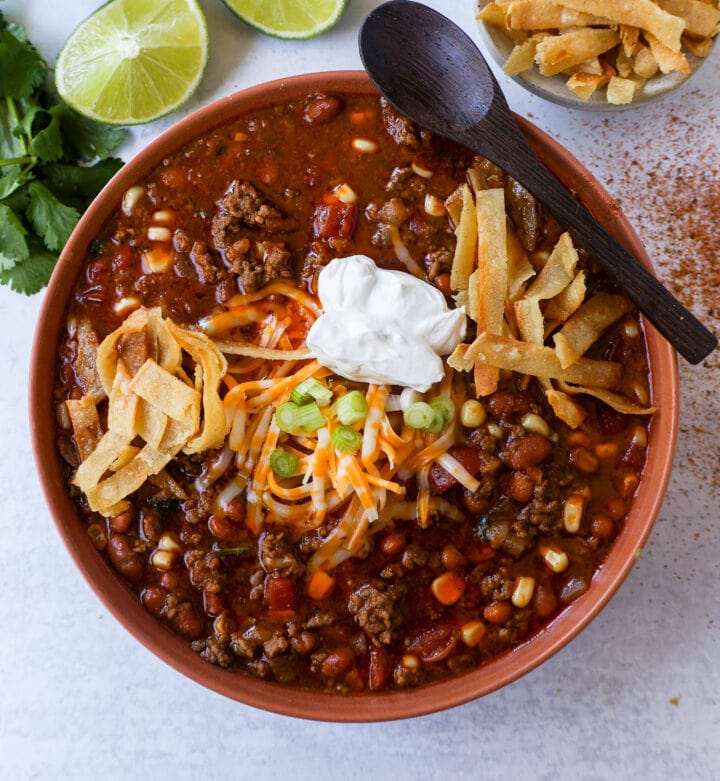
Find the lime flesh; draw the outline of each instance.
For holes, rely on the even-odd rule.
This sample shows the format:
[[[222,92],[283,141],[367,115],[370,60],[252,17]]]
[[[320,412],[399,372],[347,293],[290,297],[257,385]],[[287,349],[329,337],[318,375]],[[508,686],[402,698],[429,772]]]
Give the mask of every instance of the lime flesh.
[[[347,4],[347,0],[223,0],[230,9],[246,23],[264,34],[286,39],[304,39],[316,36],[330,29],[340,18]]]
[[[149,122],[178,108],[194,93],[202,77],[208,59],[208,37],[205,19],[196,0],[111,0],[80,24],[71,35],[59,55],[55,67],[56,88],[63,100],[81,114],[105,123],[127,125]]]

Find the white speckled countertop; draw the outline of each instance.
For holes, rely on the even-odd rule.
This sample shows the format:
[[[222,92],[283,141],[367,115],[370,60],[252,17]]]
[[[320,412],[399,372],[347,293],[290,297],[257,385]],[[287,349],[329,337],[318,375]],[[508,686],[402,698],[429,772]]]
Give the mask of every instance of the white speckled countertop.
[[[257,779],[554,779],[720,779],[720,448],[717,435],[720,416],[720,356],[716,353],[700,368],[681,364],[682,402],[681,428],[673,479],[654,531],[634,570],[606,609],[577,639],[543,666],[501,691],[451,711],[403,722],[373,725],[340,725],[305,722],[258,711],[226,699],[180,676],[137,643],[106,611],[77,572],[54,527],[40,492],[30,450],[26,395],[31,340],[42,295],[27,299],[2,288],[0,292],[0,472],[3,476],[0,545],[0,779],[252,778]],[[504,79],[511,106],[556,137],[589,167],[619,201],[648,248],[660,274],[711,328],[720,332],[720,54],[717,50],[692,82],[662,102],[613,116],[562,109],[532,98]],[[211,59],[204,81],[186,112],[237,89],[273,78],[307,71],[361,67],[355,43],[358,27],[376,0],[353,0],[338,27],[311,42],[286,43],[256,35],[234,19],[218,0],[201,0],[210,27]],[[4,0],[2,12],[27,26],[31,39],[50,60],[77,23],[101,3],[97,0]],[[476,36],[471,0],[435,0],[431,3]],[[177,117],[134,130],[122,154],[127,158]]]

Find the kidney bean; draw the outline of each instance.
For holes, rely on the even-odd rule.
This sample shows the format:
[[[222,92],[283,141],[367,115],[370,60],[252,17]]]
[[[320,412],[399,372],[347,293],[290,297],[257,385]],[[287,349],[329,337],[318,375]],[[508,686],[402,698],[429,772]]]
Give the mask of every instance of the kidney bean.
[[[215,537],[224,542],[233,542],[238,536],[243,534],[243,528],[231,521],[225,516],[212,514],[208,521],[208,528]]]
[[[447,545],[442,549],[441,559],[443,566],[448,570],[453,570],[462,567],[467,561],[466,557],[460,552],[456,546],[452,545]]]
[[[385,649],[381,647],[372,646],[369,653],[368,686],[371,691],[378,691],[385,688],[391,664],[389,655]]]
[[[380,549],[382,553],[388,556],[392,556],[400,552],[403,548],[405,544],[405,536],[402,532],[394,531],[384,535],[380,542]]]
[[[107,532],[104,526],[98,523],[93,523],[88,526],[87,530],[87,534],[96,550],[103,550],[107,547],[108,539]]]
[[[476,492],[469,491],[468,489],[464,489],[461,497],[461,501],[465,509],[472,515],[481,515],[489,508],[489,501],[487,497],[483,496]]]
[[[303,632],[291,639],[290,644],[294,650],[302,655],[306,655],[314,649],[315,645],[315,637],[309,632]]]
[[[508,602],[500,601],[492,603],[484,608],[483,615],[484,619],[489,623],[495,625],[502,625],[508,622],[512,616],[513,611],[511,606]]]
[[[553,443],[540,434],[529,433],[524,436],[515,438],[510,441],[501,455],[502,460],[509,464],[515,470],[523,470],[531,466],[535,466],[543,462],[552,454]]]
[[[327,123],[338,115],[343,110],[343,104],[341,100],[333,96],[318,95],[306,105],[303,114],[304,121],[311,125],[319,125]]]
[[[489,396],[485,401],[486,406],[495,417],[502,421],[510,420],[523,415],[531,411],[531,401],[526,395],[519,393],[508,391],[497,391]]]
[[[554,613],[557,608],[557,599],[551,587],[547,585],[538,584],[535,589],[532,602],[532,608],[534,613],[539,617],[544,618],[548,617]]]
[[[452,294],[452,290],[450,280],[450,273],[440,273],[434,278],[434,284],[447,298]]]
[[[612,539],[615,535],[615,523],[611,517],[603,513],[597,513],[590,519],[590,531],[591,535],[600,539],[605,540]]]
[[[137,582],[141,580],[145,571],[145,563],[142,556],[134,551],[133,545],[130,539],[124,534],[111,534],[108,543],[107,549],[110,560],[116,570],[128,580],[132,582]]]
[[[130,511],[125,511],[109,519],[109,523],[110,527],[113,532],[122,533],[127,532],[130,527],[132,521],[132,517]]]
[[[347,648],[337,648],[329,653],[321,665],[321,671],[323,675],[334,678],[340,676],[352,666],[354,659],[352,652]]]
[[[160,578],[160,582],[163,587],[169,591],[171,591],[177,588],[179,584],[180,580],[180,576],[178,572],[173,571],[169,571],[163,573]]]
[[[436,626],[417,634],[410,642],[407,649],[408,653],[419,657],[423,662],[430,663],[440,662],[448,658],[454,651],[460,639],[460,634],[457,628],[451,625],[446,624]]]
[[[146,609],[158,617],[164,608],[167,591],[161,587],[148,587],[142,591],[141,598],[142,602]]]
[[[521,472],[513,472],[504,482],[502,486],[503,493],[508,497],[522,504],[529,502],[533,495],[534,483],[528,474]]]

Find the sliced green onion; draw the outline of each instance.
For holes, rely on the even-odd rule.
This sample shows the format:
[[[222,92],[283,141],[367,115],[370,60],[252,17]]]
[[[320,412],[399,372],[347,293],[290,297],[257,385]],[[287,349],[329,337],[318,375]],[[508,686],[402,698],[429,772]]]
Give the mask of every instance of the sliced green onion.
[[[343,425],[335,428],[332,434],[332,441],[337,451],[341,453],[354,453],[358,450],[362,443],[362,435],[354,429],[347,426]]]
[[[275,448],[269,457],[270,465],[274,473],[280,477],[287,478],[292,477],[296,472],[299,460],[296,455],[287,451],[282,448]]]
[[[298,422],[298,427],[303,431],[307,433],[312,433],[325,426],[327,422],[318,405],[315,402],[299,406],[296,418]]]
[[[435,416],[435,412],[431,406],[424,402],[415,402],[408,407],[404,412],[403,416],[405,424],[411,428],[418,429],[428,429],[432,424]]]
[[[455,417],[455,406],[450,398],[443,396],[438,396],[430,400],[430,406],[441,415],[445,423],[449,422]]]
[[[299,383],[291,393],[290,400],[299,405],[303,405],[313,400],[318,401],[329,401],[332,397],[332,391],[323,384],[314,378],[310,377]]]
[[[353,390],[338,399],[333,406],[335,413],[341,422],[346,425],[351,425],[364,419],[368,413],[368,405],[364,395],[359,390]]]
[[[433,416],[433,420],[431,424],[424,429],[430,433],[436,434],[440,432],[446,425],[446,421],[444,417],[441,412],[434,408]]]
[[[281,431],[291,433],[298,430],[299,426],[297,420],[297,414],[299,409],[298,405],[293,402],[285,402],[277,407],[275,414],[275,420]]]

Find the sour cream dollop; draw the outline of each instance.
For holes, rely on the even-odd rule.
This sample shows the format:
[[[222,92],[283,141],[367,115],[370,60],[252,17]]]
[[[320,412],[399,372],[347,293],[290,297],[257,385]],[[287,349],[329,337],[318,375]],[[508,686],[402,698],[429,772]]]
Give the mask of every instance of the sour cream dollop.
[[[317,290],[324,311],[309,330],[306,341],[311,353],[321,365],[348,379],[371,383],[401,385],[423,392],[442,378],[444,371],[441,356],[450,354],[465,336],[466,318],[464,307],[450,310],[442,293],[435,287],[405,272],[380,269],[365,255],[334,259],[320,271]]]

